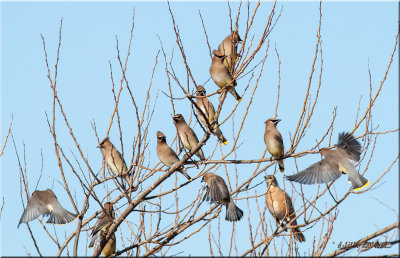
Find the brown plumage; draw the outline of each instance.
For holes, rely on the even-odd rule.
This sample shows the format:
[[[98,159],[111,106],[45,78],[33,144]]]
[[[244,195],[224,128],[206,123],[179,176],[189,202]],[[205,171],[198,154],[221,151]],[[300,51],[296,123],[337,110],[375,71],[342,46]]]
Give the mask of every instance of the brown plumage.
[[[103,256],[107,257],[115,253],[116,247],[116,239],[115,232],[108,241],[106,245],[104,247],[102,251]],[[102,244],[106,239],[107,232],[103,231],[101,231],[100,236],[100,242],[99,246],[103,245]]]
[[[217,86],[221,88],[221,89],[227,86],[227,90],[234,96],[237,101],[241,101],[241,99],[240,95],[236,92],[235,87],[237,85],[235,79],[232,83],[232,78],[228,70],[223,63],[226,56],[221,53],[220,51],[214,49],[213,53],[214,55],[212,59],[212,63],[209,70],[211,77]]]
[[[368,186],[369,182],[366,178],[359,174],[356,169],[349,160],[360,161],[361,147],[360,143],[356,140],[352,134],[343,132],[339,134],[338,142],[336,145],[336,149],[332,150],[328,148],[323,148],[319,151],[322,156],[325,157],[322,161],[317,162],[299,173],[286,177],[287,179],[304,184],[313,184],[328,183],[337,179],[343,174],[348,174],[348,178],[355,192]]]
[[[108,233],[108,230],[112,223],[115,217],[115,213],[112,205],[109,201],[104,204],[104,208],[103,212],[98,219],[92,230],[91,234],[92,238],[90,244],[89,243],[89,248],[93,247],[94,244],[97,238],[100,237],[100,242],[98,246],[99,247],[104,244],[104,242]],[[116,248],[116,240],[115,233],[114,233],[105,245],[102,251],[103,256],[108,256],[114,253]]]
[[[94,226],[91,233],[92,239],[89,245],[89,248],[93,247],[94,243],[98,236],[100,232],[101,231],[105,231],[107,232],[109,227],[112,223],[114,218],[115,218],[115,212],[114,212],[112,204],[110,202],[106,202],[104,205],[104,209]]]
[[[266,203],[268,208],[270,212],[274,218],[277,224],[280,224],[282,220],[284,225],[288,223],[296,216],[292,203],[292,202],[289,196],[286,192],[279,188],[278,184],[274,176],[269,175],[265,177],[267,184],[268,189],[266,195]],[[295,239],[300,242],[305,242],[305,238],[298,227],[293,229]],[[288,227],[297,225],[297,221],[295,219]]]
[[[227,57],[224,60],[224,64],[228,70],[231,68],[231,64],[234,64],[235,61],[237,56],[237,44],[242,41],[237,31],[234,31],[233,33],[229,35],[222,41],[218,47],[218,51]]]
[[[214,202],[218,202],[226,206],[226,215],[225,220],[230,221],[239,221],[243,216],[243,211],[235,205],[231,197],[227,186],[223,178],[213,173],[208,173],[203,176],[202,181],[207,183],[207,188],[205,197],[207,201]]]
[[[284,164],[283,159],[280,159],[284,154],[284,149],[283,140],[281,135],[276,126],[281,120],[280,119],[276,119],[270,118],[272,119],[268,119],[265,123],[265,128],[264,141],[266,145],[269,152],[274,158],[279,159],[278,161],[279,168],[281,172],[284,172]]]
[[[176,114],[173,118],[174,123],[176,127],[178,134],[180,140],[186,149],[190,151],[196,147],[198,145],[199,141],[194,131],[189,126],[186,122],[184,118],[181,114]],[[201,160],[205,160],[205,157],[203,152],[201,148],[195,153],[200,159]]]
[[[199,112],[196,108],[196,110],[201,122],[207,127],[207,120],[212,127],[212,131],[211,131],[218,139],[221,143],[221,145],[226,145],[228,142],[222,133],[219,127],[218,126],[218,121],[216,121],[213,125],[212,122],[213,121],[215,114],[215,110],[212,104],[208,98],[204,97],[205,98],[196,98],[196,103],[205,115],[204,117],[201,112]],[[204,96],[206,95],[206,91],[204,87],[202,86],[198,86],[196,96]]]
[[[68,211],[62,207],[58,201],[56,196],[52,190],[48,189],[43,191],[38,190],[34,191],[29,199],[26,207],[20,219],[18,226],[22,223],[27,223],[37,218],[41,215],[45,216],[50,215],[49,220],[45,223],[61,224],[65,224],[70,222],[74,220],[77,216],[77,215]]]
[[[161,162],[169,168],[176,164],[180,161],[177,155],[173,149],[169,147],[167,143],[166,144],[166,139],[165,135],[161,132],[157,130],[157,154]],[[187,174],[185,167],[181,167],[178,171],[184,175],[188,180],[192,181],[191,177]]]
[[[103,149],[104,151],[104,157],[107,163],[107,164],[112,171],[113,173],[122,176],[128,184],[129,182],[129,176],[127,167],[125,162],[121,154],[110,141],[108,137],[104,138],[97,147]]]

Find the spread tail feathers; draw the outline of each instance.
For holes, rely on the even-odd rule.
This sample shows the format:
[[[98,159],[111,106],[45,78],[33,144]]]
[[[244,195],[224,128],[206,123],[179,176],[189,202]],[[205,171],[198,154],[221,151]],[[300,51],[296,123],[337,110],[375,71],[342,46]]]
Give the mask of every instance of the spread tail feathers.
[[[231,200],[227,206],[226,209],[226,215],[225,220],[230,221],[239,221],[243,216],[243,211],[235,205],[233,201]]]

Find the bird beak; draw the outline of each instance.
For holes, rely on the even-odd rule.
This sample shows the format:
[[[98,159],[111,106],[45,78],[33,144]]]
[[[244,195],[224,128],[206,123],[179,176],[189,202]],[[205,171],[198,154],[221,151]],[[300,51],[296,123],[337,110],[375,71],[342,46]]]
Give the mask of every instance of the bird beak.
[[[276,119],[277,123],[278,123],[283,120],[279,119]]]
[[[99,145],[97,146],[96,147],[96,148],[100,148],[100,145]]]

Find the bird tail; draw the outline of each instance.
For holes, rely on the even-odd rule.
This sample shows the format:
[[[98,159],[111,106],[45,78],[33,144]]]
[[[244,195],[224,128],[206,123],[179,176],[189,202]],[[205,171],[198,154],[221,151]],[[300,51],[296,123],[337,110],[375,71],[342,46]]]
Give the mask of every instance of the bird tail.
[[[187,173],[185,168],[181,168],[180,170],[177,170],[184,175],[189,181],[192,181],[193,180]]]
[[[243,211],[235,205],[235,204],[232,199],[226,207],[226,215],[225,220],[232,222],[235,221],[239,221],[243,216]]]
[[[233,86],[229,86],[228,89],[229,92],[234,96],[237,101],[241,101],[242,99],[239,94],[238,94]]]
[[[64,209],[60,212],[56,212],[52,211],[48,220],[46,223],[59,224],[65,224],[70,222],[74,220],[77,216],[76,214],[70,212],[65,209],[61,208]]]
[[[354,173],[348,173],[348,176],[354,190],[356,192],[368,186],[369,184],[369,180],[368,180],[364,177],[358,173],[356,172]]]
[[[305,236],[304,236],[299,228],[294,228],[296,229],[293,229],[295,239],[300,242],[304,242],[306,241]]]
[[[217,128],[213,130],[213,134],[217,136],[218,139],[221,143],[221,145],[225,145],[228,144],[228,141],[224,136],[218,126]]]
[[[282,173],[284,172],[284,164],[283,159],[279,160],[278,161],[279,168]]]
[[[101,231],[98,231],[92,238],[90,243],[88,247],[91,248],[93,247],[95,242],[99,235]]]
[[[202,161],[206,160],[206,159],[202,150],[203,149],[199,149],[199,150],[196,154],[200,159]]]

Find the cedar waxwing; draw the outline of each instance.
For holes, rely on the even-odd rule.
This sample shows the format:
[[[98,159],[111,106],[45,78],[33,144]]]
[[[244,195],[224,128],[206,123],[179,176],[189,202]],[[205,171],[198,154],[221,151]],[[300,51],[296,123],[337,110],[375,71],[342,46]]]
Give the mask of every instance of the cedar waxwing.
[[[355,168],[348,159],[351,159],[355,161],[360,161],[361,145],[351,134],[342,132],[339,135],[338,143],[335,145],[336,149],[332,150],[325,148],[320,149],[320,154],[325,157],[322,161],[315,163],[306,169],[296,174],[286,177],[287,179],[304,184],[313,184],[328,183],[339,178],[342,174],[348,174],[348,178],[355,192],[369,185],[369,181],[357,172]]]
[[[280,119],[276,119],[270,118],[272,119],[268,119],[265,123],[265,128],[264,141],[269,152],[273,157],[277,159],[281,158],[284,154],[284,148],[283,141],[282,137],[280,133],[277,129],[276,126],[281,120]],[[278,162],[279,168],[281,172],[284,172],[284,164],[283,159],[279,159]]]
[[[167,145],[165,136],[162,132],[158,131],[157,132],[157,154],[161,162],[169,168],[176,164],[180,161],[177,155],[174,150]],[[191,177],[187,174],[186,169],[183,167],[176,171],[178,171],[184,175],[188,180],[192,181]]]
[[[228,142],[222,133],[218,126],[218,121],[216,121],[215,125],[211,124],[211,123],[214,118],[215,114],[215,110],[211,102],[206,97],[204,98],[196,98],[196,103],[208,119],[209,122],[212,127],[212,132],[218,139],[221,143],[221,145],[226,145]],[[206,95],[206,91],[204,87],[202,86],[198,86],[196,96],[204,96]],[[207,123],[206,121],[207,119],[196,109],[197,112],[199,116],[201,122],[207,127]]]
[[[184,147],[190,151],[195,147],[196,147],[199,142],[197,137],[195,133],[194,132],[185,121],[184,117],[180,114],[176,114],[173,118],[174,123],[176,127],[180,140],[184,146]],[[205,157],[201,148],[197,151],[196,155],[201,159],[199,160],[205,160]]]
[[[91,241],[89,245],[89,248],[93,247],[95,241],[98,237],[102,231],[107,233],[109,228],[112,223],[114,218],[115,218],[115,212],[114,212],[112,204],[110,202],[106,202],[104,205],[104,209],[102,213],[99,217],[97,221],[92,229],[91,235],[92,237]]]
[[[116,239],[115,232],[111,237],[107,243],[104,247],[102,251],[103,256],[107,257],[115,253],[116,247]],[[101,246],[104,241],[105,241],[107,233],[107,231],[101,231],[100,236],[100,242],[99,246]]]
[[[77,215],[68,211],[61,206],[52,190],[48,189],[47,190],[41,191],[37,190],[33,192],[31,198],[29,198],[27,205],[20,219],[19,223],[17,227],[22,223],[27,223],[37,218],[41,215],[51,215],[46,223],[61,224],[69,223],[75,219]]]
[[[236,100],[241,101],[241,97],[239,95],[236,91],[234,86],[236,86],[236,80],[232,82],[232,78],[224,64],[223,60],[227,57],[220,52],[221,51],[215,50],[213,52],[214,55],[212,59],[212,63],[209,71],[212,78],[216,85],[222,89],[223,87],[228,86],[227,89],[235,98]],[[228,83],[233,82],[230,84]]]
[[[223,178],[213,173],[208,173],[203,176],[202,181],[207,183],[207,188],[205,198],[206,196],[206,201],[214,202],[218,202],[221,204],[226,206],[226,215],[225,220],[230,221],[239,221],[243,216],[243,211],[235,205],[231,197],[227,186]]]
[[[230,66],[230,64],[235,62],[237,54],[237,44],[242,41],[237,31],[234,31],[234,32],[226,37],[221,43],[218,47],[218,51],[227,57],[224,60],[224,64],[227,69],[229,70]]]
[[[275,177],[271,175],[265,177],[267,184],[268,189],[266,195],[266,203],[268,208],[270,212],[274,218],[277,224],[280,224],[283,220],[283,224],[287,224],[295,217],[296,217],[292,202],[289,196],[286,192],[279,188],[278,184]],[[305,238],[298,227],[293,229],[295,239],[300,242],[305,242]],[[295,219],[289,226],[293,226],[297,225],[297,221]]]
[[[111,142],[110,142],[108,137],[104,138],[97,147],[100,148],[104,149],[104,156],[107,163],[110,169],[111,169],[114,174],[122,175],[125,180],[129,183],[129,178],[130,178],[126,164],[121,154],[114,146]]]

